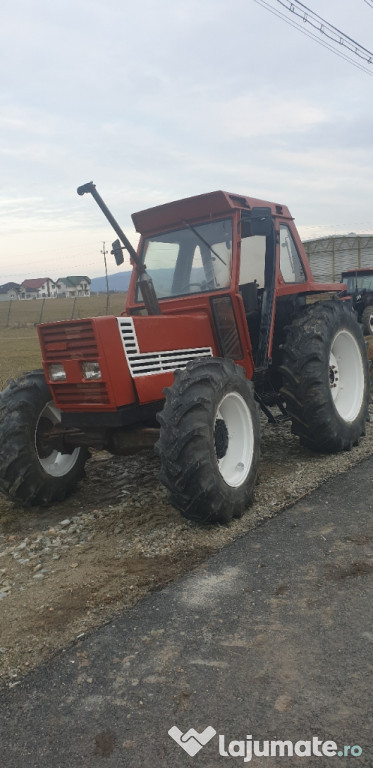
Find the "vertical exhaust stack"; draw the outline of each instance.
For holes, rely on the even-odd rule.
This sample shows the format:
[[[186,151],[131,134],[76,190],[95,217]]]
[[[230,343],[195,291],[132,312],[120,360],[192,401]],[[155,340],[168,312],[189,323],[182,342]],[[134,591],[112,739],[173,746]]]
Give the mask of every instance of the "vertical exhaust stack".
[[[129,253],[131,258],[135,265],[138,284],[141,292],[145,307],[149,315],[160,315],[161,311],[154,287],[151,277],[147,274],[145,265],[140,260],[135,250],[98,192],[93,182],[89,182],[77,188],[77,193],[81,196],[87,193],[91,194],[118,236],[124,247]],[[120,252],[122,248],[118,240],[113,243],[113,252],[117,264],[123,263],[123,256]]]

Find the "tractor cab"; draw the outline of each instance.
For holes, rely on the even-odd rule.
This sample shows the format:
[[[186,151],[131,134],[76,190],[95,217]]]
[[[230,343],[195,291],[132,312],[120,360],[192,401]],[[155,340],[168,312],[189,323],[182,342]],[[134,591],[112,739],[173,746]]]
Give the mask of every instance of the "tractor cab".
[[[358,319],[362,325],[365,334],[369,335],[373,334],[373,268],[359,268],[344,271],[341,278],[342,282],[346,285],[347,289],[343,294],[351,297],[352,303]]]
[[[292,218],[286,207],[265,201],[219,191],[159,206],[132,215],[136,229],[141,235],[138,253],[141,263],[152,281],[161,313],[165,316],[202,311],[208,315],[216,341],[217,354],[234,359],[244,367],[249,378],[253,377],[254,369],[266,369],[272,354],[276,313],[281,326],[293,312],[294,307],[305,304],[305,293],[335,290],[335,286],[315,284]],[[131,280],[126,310],[132,316],[143,315],[146,311],[139,281],[135,270]]]
[[[361,268],[353,270],[348,270],[342,273],[341,282],[345,283],[347,287],[347,294],[352,295],[360,293],[364,291],[368,291],[373,293],[373,269],[366,269]]]

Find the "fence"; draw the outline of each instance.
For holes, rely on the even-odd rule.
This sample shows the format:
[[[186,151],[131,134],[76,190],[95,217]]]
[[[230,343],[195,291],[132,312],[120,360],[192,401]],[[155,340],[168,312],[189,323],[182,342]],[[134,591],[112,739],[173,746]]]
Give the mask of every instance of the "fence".
[[[23,300],[0,301],[0,327],[24,327],[36,325],[40,323],[108,315],[118,315],[125,309],[126,293],[112,293],[108,294],[98,294],[87,297]]]

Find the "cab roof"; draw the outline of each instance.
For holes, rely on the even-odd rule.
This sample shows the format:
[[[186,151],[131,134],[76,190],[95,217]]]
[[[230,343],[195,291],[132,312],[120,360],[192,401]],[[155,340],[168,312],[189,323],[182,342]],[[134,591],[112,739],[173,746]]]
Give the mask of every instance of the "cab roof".
[[[212,192],[178,200],[151,208],[132,214],[132,219],[136,229],[139,233],[144,234],[151,232],[161,231],[168,227],[175,227],[182,224],[185,220],[189,222],[214,218],[225,214],[230,215],[235,208],[249,211],[255,206],[270,207],[273,216],[279,216],[291,219],[290,212],[286,206],[263,200],[221,191]]]

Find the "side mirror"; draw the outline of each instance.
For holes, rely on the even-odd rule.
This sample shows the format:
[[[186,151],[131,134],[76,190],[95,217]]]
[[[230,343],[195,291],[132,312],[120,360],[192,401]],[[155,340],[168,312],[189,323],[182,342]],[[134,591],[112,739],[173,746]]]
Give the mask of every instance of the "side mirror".
[[[272,234],[273,230],[273,223],[271,209],[268,207],[253,207],[251,212],[250,223],[250,235],[257,235],[268,236]]]
[[[119,239],[112,243],[112,247],[111,254],[114,255],[115,260],[117,265],[121,265],[124,261],[123,252],[123,248],[119,240]]]

